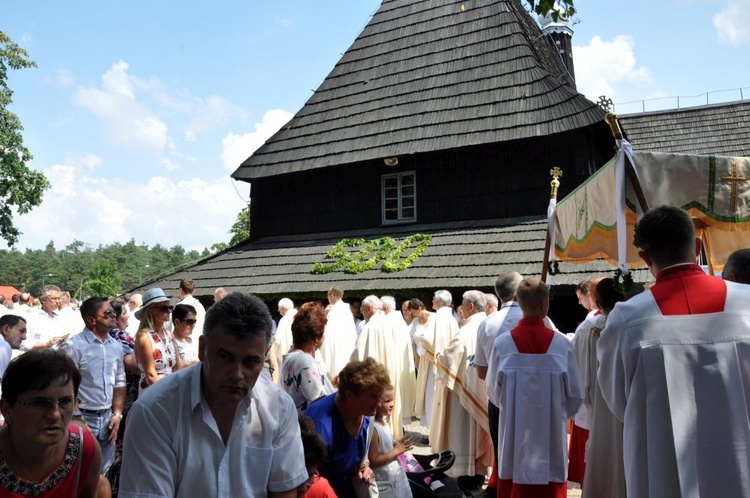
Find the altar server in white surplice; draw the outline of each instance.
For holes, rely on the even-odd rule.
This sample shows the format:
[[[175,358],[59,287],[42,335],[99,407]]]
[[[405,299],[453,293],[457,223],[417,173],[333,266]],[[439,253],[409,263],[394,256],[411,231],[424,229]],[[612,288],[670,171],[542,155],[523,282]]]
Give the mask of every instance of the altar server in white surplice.
[[[357,337],[354,318],[348,304],[343,301],[344,290],[339,286],[333,286],[328,291],[327,296],[331,307],[328,313],[325,334],[326,339],[318,352],[321,360],[328,366],[328,374],[331,380],[335,378],[348,362],[353,351]]]
[[[499,410],[498,485],[498,498],[525,497],[565,498],[567,491],[567,421],[575,415],[583,399],[581,377],[571,343],[566,336],[545,326],[544,320],[549,306],[548,287],[538,279],[526,278],[519,284],[516,296],[524,316],[514,329],[497,337],[489,369],[497,372],[493,386]]]
[[[430,430],[430,442],[432,450],[436,452],[451,450],[455,453],[455,461],[448,474],[455,477],[466,476],[485,475],[493,460],[492,442],[490,436],[484,381],[478,377],[476,369],[472,364],[476,349],[477,330],[481,322],[486,318],[484,294],[476,289],[464,292],[461,308],[465,323],[444,350],[438,353],[436,360],[437,370],[441,388],[436,392],[436,404],[442,405],[443,409],[438,413],[434,413]]]
[[[693,221],[688,213],[676,207],[662,206],[646,213],[636,226],[635,235],[640,255],[656,278],[655,286],[625,302],[617,304],[610,314],[597,346],[599,363],[598,380],[604,399],[616,417],[623,422],[623,445],[627,495],[640,498],[675,497],[689,498],[708,497],[737,498],[750,496],[750,312],[750,287],[706,275],[695,262],[700,249],[700,240],[695,237]]]
[[[444,409],[435,403],[436,379],[435,355],[446,347],[458,332],[458,324],[453,316],[452,303],[452,295],[446,290],[439,290],[433,295],[432,306],[436,310],[431,318],[432,324],[428,319],[427,326],[423,328],[417,327],[423,334],[420,338],[420,352],[422,352],[418,369],[417,387],[415,405],[415,414],[421,417],[421,424],[429,430],[434,412]]]
[[[393,338],[395,333],[392,321],[387,318],[382,309],[383,305],[378,297],[371,295],[362,300],[360,309],[365,321],[362,330],[357,339],[354,350],[349,361],[362,361],[369,356],[384,365],[388,371],[394,390],[394,407],[389,423],[395,437],[398,438],[402,437],[402,428],[399,386],[400,373],[398,367],[401,363],[395,350]]]

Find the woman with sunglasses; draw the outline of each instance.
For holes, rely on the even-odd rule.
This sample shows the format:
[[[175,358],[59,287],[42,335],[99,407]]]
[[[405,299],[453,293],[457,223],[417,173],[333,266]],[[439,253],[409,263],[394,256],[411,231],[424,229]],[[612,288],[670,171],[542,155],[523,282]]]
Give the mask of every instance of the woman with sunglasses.
[[[2,398],[0,408],[7,423],[0,430],[0,497],[34,496],[39,497],[96,497],[102,458],[101,452],[90,431],[70,423],[75,407],[81,376],[74,363],[64,352],[49,349],[28,352],[11,362],[2,380]]]
[[[134,313],[136,319],[140,320],[139,329],[135,337],[135,354],[137,363],[141,371],[141,376],[139,384],[139,395],[147,388],[162,378],[181,368],[182,366],[175,342],[166,325],[169,321],[173,308],[170,304],[170,300],[161,288],[153,288],[147,290],[143,295],[143,306]]]
[[[186,304],[178,304],[172,311],[173,334],[182,366],[185,367],[198,362],[198,340],[191,337],[195,326],[197,322],[197,311],[192,305]]]

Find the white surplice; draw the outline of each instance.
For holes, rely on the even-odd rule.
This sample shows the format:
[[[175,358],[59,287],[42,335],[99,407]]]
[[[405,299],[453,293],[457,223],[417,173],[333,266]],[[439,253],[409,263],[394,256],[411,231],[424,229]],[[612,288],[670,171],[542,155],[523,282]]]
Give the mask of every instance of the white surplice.
[[[571,343],[563,334],[555,332],[546,354],[523,354],[519,352],[510,333],[501,334],[495,341],[495,349],[489,369],[496,371],[495,382],[492,386],[500,413],[499,419],[498,474],[500,479],[512,479],[515,484],[545,485],[551,482],[565,482],[567,478],[567,420],[573,417],[581,404],[583,395],[580,376]]]
[[[354,349],[357,336],[354,319],[348,304],[342,300],[332,305],[327,317],[324,342],[318,352],[321,359],[328,368],[328,374],[331,379],[339,375],[340,371],[346,366]]]
[[[737,498],[750,496],[750,305],[750,286],[728,282],[724,312],[700,314],[663,316],[650,290],[615,306],[598,341],[598,380],[604,399],[616,417],[623,422],[624,461],[628,496],[640,498],[673,497],[691,498],[708,497]]]
[[[398,378],[401,401],[401,417],[404,419],[409,418],[414,415],[414,407],[416,395],[416,385],[415,368],[412,344],[410,337],[409,328],[406,324],[400,311],[394,310],[386,314],[386,318],[391,322],[392,328],[394,335],[393,339],[394,349],[396,355]]]

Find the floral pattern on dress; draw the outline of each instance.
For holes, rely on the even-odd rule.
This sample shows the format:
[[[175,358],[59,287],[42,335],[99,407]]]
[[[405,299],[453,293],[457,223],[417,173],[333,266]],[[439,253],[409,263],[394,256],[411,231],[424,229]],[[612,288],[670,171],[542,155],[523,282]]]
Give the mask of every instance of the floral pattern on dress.
[[[4,457],[0,454],[0,487],[14,493],[26,496],[40,496],[56,486],[69,474],[81,453],[81,439],[80,434],[69,432],[69,440],[63,462],[57,470],[40,483],[35,483],[24,480],[17,476],[9,467]]]
[[[176,350],[173,339],[169,333],[165,331],[166,337],[163,341],[156,332],[148,332],[152,342],[152,356],[154,360],[155,369],[158,376],[161,377],[172,373],[172,369],[176,362]],[[139,364],[142,372],[139,385],[139,394],[151,385],[144,371],[143,366]]]

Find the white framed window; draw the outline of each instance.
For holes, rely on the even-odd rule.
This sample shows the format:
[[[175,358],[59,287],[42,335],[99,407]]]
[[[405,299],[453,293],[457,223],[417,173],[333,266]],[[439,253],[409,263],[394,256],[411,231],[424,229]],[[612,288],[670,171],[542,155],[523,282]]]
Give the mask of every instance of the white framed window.
[[[416,175],[414,171],[400,173],[388,174],[382,176],[382,223],[385,224],[412,222],[416,221]]]

